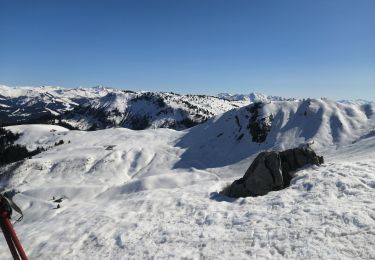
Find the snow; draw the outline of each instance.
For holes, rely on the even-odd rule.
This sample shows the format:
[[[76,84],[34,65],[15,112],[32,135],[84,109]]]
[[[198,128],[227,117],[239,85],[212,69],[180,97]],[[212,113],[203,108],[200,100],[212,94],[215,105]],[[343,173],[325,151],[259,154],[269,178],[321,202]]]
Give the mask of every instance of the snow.
[[[52,145],[64,134],[69,130],[61,126],[49,125],[19,125],[17,126],[11,126],[6,128],[13,132],[21,134],[20,138],[16,141],[16,143],[24,145],[30,150],[35,150],[38,146],[42,147],[47,148]]]
[[[220,259],[373,259],[375,255],[375,173],[375,136],[370,134],[375,125],[374,115],[368,112],[375,111],[373,105],[364,110],[361,105],[343,104],[325,100],[271,102],[261,109],[260,116],[274,115],[274,121],[265,143],[261,144],[253,143],[246,127],[249,114],[246,107],[229,111],[189,130],[151,129],[140,131],[118,128],[89,132],[68,130],[58,126],[36,125],[11,126],[6,128],[23,135],[17,142],[31,147],[42,146],[49,149],[27,160],[2,168],[1,188],[20,191],[14,198],[24,212],[24,221],[15,224],[15,228],[30,259],[82,259],[197,258]],[[326,163],[319,167],[313,166],[302,169],[293,180],[289,188],[260,197],[231,199],[218,194],[223,187],[242,176],[258,152],[270,149],[279,150],[295,146],[314,139],[313,147],[325,157]],[[0,259],[11,259],[4,239],[0,237]],[[63,198],[60,209],[51,201],[52,197]],[[53,146],[59,140],[65,140],[63,145]],[[237,139],[242,132],[243,138]]]

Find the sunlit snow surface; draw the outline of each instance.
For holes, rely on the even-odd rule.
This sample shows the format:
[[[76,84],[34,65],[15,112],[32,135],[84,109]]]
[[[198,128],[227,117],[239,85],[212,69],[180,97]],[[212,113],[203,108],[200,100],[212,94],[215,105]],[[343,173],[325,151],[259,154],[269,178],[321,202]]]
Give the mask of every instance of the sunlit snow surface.
[[[237,113],[241,124],[241,110],[224,114],[190,130],[178,131],[163,129],[136,131],[125,129],[110,129],[92,132],[70,131],[57,126],[35,125],[8,127],[11,131],[24,133],[18,142],[33,149],[37,146],[49,147],[48,150],[28,160],[10,165],[2,169],[2,188],[21,191],[14,198],[24,212],[24,220],[15,224],[15,228],[30,259],[141,259],[145,258],[240,259],[258,258],[265,259],[370,259],[375,257],[375,135],[368,134],[375,120],[363,118],[359,110],[350,111],[354,118],[340,113],[334,104],[323,102],[316,108],[323,107],[322,123],[317,127],[314,122],[304,127],[316,129],[313,136],[318,154],[324,155],[326,163],[321,167],[312,166],[299,171],[289,188],[259,197],[233,200],[217,194],[225,185],[242,176],[258,151],[273,148],[268,144],[253,144],[247,135],[239,141],[235,138],[238,131],[232,113]],[[271,132],[269,137],[279,150],[307,141],[310,132],[296,127],[303,122],[291,117],[298,112],[299,104],[291,103],[288,109],[281,109],[284,119],[279,116],[278,134]],[[0,237],[0,259],[11,259],[5,240]],[[335,130],[335,121],[328,128],[324,121],[331,122],[332,110],[342,123],[341,131]],[[57,204],[51,201],[52,197],[64,199],[59,209],[54,209]],[[351,130],[351,122],[358,124],[358,129]],[[60,140],[65,140],[63,145],[53,146]],[[225,134],[218,137],[216,132]]]

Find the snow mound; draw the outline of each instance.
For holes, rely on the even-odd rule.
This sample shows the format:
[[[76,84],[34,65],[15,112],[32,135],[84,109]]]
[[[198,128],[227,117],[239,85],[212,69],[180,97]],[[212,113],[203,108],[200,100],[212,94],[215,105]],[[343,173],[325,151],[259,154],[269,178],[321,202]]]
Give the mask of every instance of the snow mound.
[[[16,144],[21,144],[26,146],[28,150],[35,150],[38,146],[46,148],[52,145],[62,137],[70,130],[60,126],[50,125],[19,125],[17,126],[11,126],[6,128],[14,133],[20,133],[20,138],[16,142]]]

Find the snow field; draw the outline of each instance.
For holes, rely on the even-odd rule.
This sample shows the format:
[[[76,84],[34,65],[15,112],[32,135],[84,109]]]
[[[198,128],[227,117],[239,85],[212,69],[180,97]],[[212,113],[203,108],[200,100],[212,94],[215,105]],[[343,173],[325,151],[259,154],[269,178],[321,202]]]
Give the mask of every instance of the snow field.
[[[375,259],[375,173],[375,136],[370,134],[375,124],[372,116],[358,105],[343,105],[327,101],[312,100],[297,102],[271,102],[260,111],[265,115],[273,113],[275,118],[267,140],[262,144],[253,143],[246,127],[248,116],[245,108],[228,112],[192,129],[181,131],[158,129],[135,131],[124,129],[110,129],[90,132],[70,131],[55,126],[29,125],[7,127],[12,131],[23,133],[18,142],[29,147],[45,146],[48,150],[29,159],[2,168],[1,188],[20,191],[14,198],[25,213],[24,221],[14,224],[30,259],[206,259]],[[326,163],[319,167],[307,167],[298,172],[289,188],[260,197],[233,199],[218,195],[224,186],[241,177],[259,151],[270,149],[278,150],[293,147],[310,140],[315,140],[313,147],[325,157]],[[10,259],[4,239],[0,236],[0,259]],[[64,198],[58,210],[51,197]],[[53,146],[61,138],[65,144]],[[243,138],[237,138],[243,132]]]

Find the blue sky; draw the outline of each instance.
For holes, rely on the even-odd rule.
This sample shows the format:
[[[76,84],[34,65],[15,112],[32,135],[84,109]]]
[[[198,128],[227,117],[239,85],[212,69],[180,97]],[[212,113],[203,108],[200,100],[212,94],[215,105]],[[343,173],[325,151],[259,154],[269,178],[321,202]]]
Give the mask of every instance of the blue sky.
[[[58,0],[37,1],[0,0],[0,84],[11,85],[56,85],[69,87],[102,85],[136,90],[171,91],[183,93],[214,94],[221,92],[244,93],[255,91],[275,95],[299,97],[328,97],[333,99],[350,98],[375,99],[375,0],[263,0],[231,1],[180,0],[168,1],[162,0],[102,1]]]

